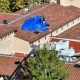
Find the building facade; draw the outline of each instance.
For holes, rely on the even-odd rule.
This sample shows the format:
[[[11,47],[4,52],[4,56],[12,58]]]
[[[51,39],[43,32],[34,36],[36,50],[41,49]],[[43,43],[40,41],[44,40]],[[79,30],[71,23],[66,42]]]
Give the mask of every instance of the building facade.
[[[51,0],[51,2],[57,3],[64,6],[68,6],[72,5],[80,8],[80,0]]]

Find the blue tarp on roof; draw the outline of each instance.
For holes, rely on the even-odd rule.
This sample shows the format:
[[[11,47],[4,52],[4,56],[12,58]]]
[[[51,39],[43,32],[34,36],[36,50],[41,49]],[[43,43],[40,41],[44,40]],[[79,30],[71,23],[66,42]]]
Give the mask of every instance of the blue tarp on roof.
[[[45,27],[50,25],[45,21],[43,21],[43,17],[41,16],[35,16],[27,19],[26,19],[21,28],[23,30],[36,31],[45,31],[49,29]]]

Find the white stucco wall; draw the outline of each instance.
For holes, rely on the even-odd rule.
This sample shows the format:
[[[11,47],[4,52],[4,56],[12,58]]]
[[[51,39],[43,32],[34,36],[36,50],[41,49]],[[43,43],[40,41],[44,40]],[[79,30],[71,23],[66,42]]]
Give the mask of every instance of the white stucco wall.
[[[4,80],[2,76],[0,79],[0,80]]]
[[[61,5],[65,6],[72,5],[80,8],[80,0],[61,0]]]
[[[37,45],[47,43],[48,40],[51,35],[52,34],[49,34],[45,36],[38,40],[33,43],[35,45]]]
[[[60,0],[60,5],[67,6],[72,5],[80,8],[80,0]],[[51,0],[51,2],[57,3],[57,0]]]
[[[29,42],[26,41],[18,38],[16,37],[14,37],[13,42],[13,51],[15,52],[24,53],[28,54],[31,50]]]
[[[59,28],[56,30],[52,32],[52,36],[56,36],[70,28],[79,23],[80,23],[80,17],[79,17],[74,20],[64,25],[60,28]]]
[[[12,51],[12,41],[14,33],[12,33],[8,35],[2,38],[2,40],[0,37],[0,54],[10,54]]]

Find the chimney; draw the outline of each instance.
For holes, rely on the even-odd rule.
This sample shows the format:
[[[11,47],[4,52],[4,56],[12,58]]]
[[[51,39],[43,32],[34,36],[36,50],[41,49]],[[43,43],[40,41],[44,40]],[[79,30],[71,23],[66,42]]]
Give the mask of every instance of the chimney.
[[[25,14],[30,10],[28,8],[24,8],[24,14]]]

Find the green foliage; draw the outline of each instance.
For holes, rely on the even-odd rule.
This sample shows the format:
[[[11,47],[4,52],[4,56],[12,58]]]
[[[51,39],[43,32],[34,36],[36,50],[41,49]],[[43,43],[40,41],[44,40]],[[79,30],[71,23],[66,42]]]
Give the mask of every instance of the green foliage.
[[[64,65],[64,61],[60,61],[57,56],[57,52],[55,50],[49,51],[47,50],[46,46],[44,46],[43,50],[38,50],[36,53],[36,55],[33,59],[31,56],[30,61],[28,65],[28,69],[27,67],[28,70],[26,71],[27,73],[28,74],[33,76],[32,80],[53,80],[57,79],[58,80],[62,78],[62,80],[66,80],[67,76],[68,76],[67,73],[67,69]],[[29,69],[29,73],[28,71]]]
[[[13,12],[18,10],[24,7],[24,5],[23,0],[15,0],[11,2],[11,9]]]
[[[49,3],[51,1],[49,0],[41,0],[42,3]]]
[[[0,12],[10,12],[9,4],[10,6],[10,4],[9,0],[0,0]]]
[[[0,0],[0,12],[14,12],[25,7],[28,7],[42,4],[47,3],[51,2],[49,1],[51,0]]]
[[[49,0],[24,0],[26,6],[31,6],[38,5],[46,3],[49,3],[51,1]]]

